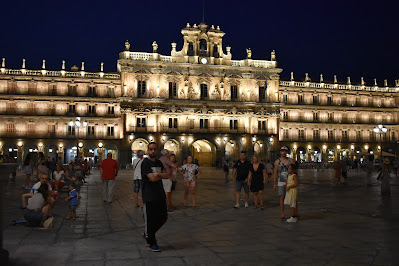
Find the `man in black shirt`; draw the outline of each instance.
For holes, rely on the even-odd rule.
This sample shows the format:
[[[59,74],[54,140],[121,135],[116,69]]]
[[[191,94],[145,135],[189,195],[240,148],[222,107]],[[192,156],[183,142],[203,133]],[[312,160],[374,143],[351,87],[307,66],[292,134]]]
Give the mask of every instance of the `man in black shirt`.
[[[166,198],[163,186],[162,179],[168,179],[169,175],[164,168],[162,162],[155,158],[159,150],[157,145],[154,141],[148,145],[148,156],[150,157],[144,159],[141,165],[142,182],[143,188],[142,187],[143,208],[143,212],[145,224],[145,231],[144,235],[151,250],[155,252],[161,251],[157,244],[155,234],[167,220],[167,211]]]
[[[248,177],[251,164],[247,159],[246,161],[246,153],[245,151],[241,151],[240,156],[240,160],[236,161],[234,165],[233,172],[233,180],[236,180],[236,204],[233,208],[238,208],[240,207],[239,203],[240,199],[241,189],[244,188],[245,196],[245,207],[248,208],[249,191],[248,182]]]

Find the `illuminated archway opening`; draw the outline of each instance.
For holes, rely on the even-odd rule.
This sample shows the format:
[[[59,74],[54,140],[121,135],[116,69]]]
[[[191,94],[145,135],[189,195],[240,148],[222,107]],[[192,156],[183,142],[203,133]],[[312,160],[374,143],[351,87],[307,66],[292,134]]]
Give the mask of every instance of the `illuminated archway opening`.
[[[202,140],[198,140],[193,143],[192,146],[192,153],[194,157],[194,159],[197,159],[201,167],[202,166],[212,166],[212,165],[216,158],[216,150],[215,145],[207,140],[203,139]]]

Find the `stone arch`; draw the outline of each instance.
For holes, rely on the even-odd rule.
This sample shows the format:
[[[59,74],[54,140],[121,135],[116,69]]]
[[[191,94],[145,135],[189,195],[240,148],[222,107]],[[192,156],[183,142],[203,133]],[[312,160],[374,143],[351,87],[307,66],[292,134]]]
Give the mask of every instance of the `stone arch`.
[[[175,154],[177,158],[179,156],[180,148],[180,144],[177,140],[173,139],[170,139],[166,141],[163,148],[168,150],[170,154]]]
[[[138,139],[134,140],[131,146],[131,149],[133,153],[135,153],[139,150],[143,150],[145,154],[147,150],[147,147],[149,143],[148,141],[142,138],[136,138]]]
[[[214,163],[216,159],[216,145],[212,142],[208,140],[204,139],[198,139],[191,144],[191,148],[192,154],[195,157],[193,158],[198,160],[200,165],[205,166],[212,166]]]
[[[230,141],[226,142],[225,153],[225,159],[227,159],[231,161],[234,161],[239,159],[240,150],[240,146],[238,142],[234,140],[228,140]]]

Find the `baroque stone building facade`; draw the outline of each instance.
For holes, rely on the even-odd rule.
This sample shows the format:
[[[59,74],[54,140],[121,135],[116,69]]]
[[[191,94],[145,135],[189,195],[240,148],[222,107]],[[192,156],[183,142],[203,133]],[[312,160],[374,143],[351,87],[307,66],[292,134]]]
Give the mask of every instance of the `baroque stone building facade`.
[[[384,150],[395,152],[399,129],[398,125],[399,83],[394,87],[384,87],[360,85],[334,83],[312,82],[307,75],[304,82],[280,80],[281,69],[277,67],[276,54],[272,50],[270,60],[253,60],[251,50],[247,48],[247,59],[233,60],[230,46],[223,48],[223,38],[225,34],[220,28],[202,24],[182,28],[183,42],[181,50],[177,51],[177,43],[172,43],[171,56],[159,55],[157,42],[152,43],[153,53],[131,52],[129,42],[125,42],[125,50],[121,52],[117,63],[118,73],[104,73],[102,64],[99,72],[86,72],[83,66],[66,71],[64,61],[60,71],[47,71],[44,60],[42,70],[27,70],[24,61],[21,69],[8,69],[3,58],[0,74],[0,115],[3,121],[0,126],[0,153],[22,159],[27,152],[44,152],[49,158],[57,155],[67,162],[79,153],[80,157],[102,159],[107,151],[111,151],[123,163],[129,163],[137,150],[144,149],[149,142],[154,141],[177,154],[179,159],[191,154],[203,165],[214,165],[217,160],[238,158],[240,149],[258,153],[262,159],[272,159],[281,145],[287,145],[291,150],[291,155],[299,159],[311,161],[333,160],[343,156],[358,156],[378,151],[381,144],[373,129],[377,124],[384,124],[389,131],[382,136]],[[80,122],[76,125],[77,116]]]

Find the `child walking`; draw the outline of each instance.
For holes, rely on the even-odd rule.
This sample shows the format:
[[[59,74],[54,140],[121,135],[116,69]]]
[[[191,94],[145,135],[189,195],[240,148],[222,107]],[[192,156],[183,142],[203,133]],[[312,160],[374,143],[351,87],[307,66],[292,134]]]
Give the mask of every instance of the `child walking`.
[[[290,218],[285,221],[289,223],[293,223],[297,222],[296,214],[297,210],[297,189],[298,183],[297,172],[298,166],[295,164],[291,164],[288,169],[289,174],[286,183],[286,195],[284,200],[284,204],[290,206],[291,208],[291,216]]]
[[[75,183],[71,182],[68,187],[69,189],[69,198],[68,196],[65,200],[65,202],[69,201],[69,216],[67,219],[67,220],[72,219],[72,220],[76,220],[76,210],[78,202],[78,195],[75,186],[76,186]]]

